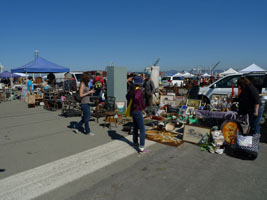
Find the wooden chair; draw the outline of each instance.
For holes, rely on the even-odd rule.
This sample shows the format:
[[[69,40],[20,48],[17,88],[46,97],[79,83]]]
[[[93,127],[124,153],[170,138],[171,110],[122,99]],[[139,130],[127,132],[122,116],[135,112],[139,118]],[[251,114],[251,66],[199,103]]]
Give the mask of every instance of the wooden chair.
[[[116,117],[117,114],[115,110],[115,105],[116,97],[114,97],[108,96],[106,99],[105,109],[108,110],[105,113],[105,121],[104,126],[105,128],[108,122],[109,125],[110,130],[111,128],[111,124],[113,123],[117,128],[117,123],[118,121]]]

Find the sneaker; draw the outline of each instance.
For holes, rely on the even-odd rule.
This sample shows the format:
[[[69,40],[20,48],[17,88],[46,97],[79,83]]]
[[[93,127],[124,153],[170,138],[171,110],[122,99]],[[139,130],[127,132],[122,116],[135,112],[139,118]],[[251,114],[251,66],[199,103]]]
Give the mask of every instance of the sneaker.
[[[78,129],[74,129],[74,131],[76,134],[81,133]]]
[[[95,134],[91,132],[86,135],[92,136],[96,135]]]
[[[144,147],[140,147],[139,146],[140,152],[144,152],[145,148]]]

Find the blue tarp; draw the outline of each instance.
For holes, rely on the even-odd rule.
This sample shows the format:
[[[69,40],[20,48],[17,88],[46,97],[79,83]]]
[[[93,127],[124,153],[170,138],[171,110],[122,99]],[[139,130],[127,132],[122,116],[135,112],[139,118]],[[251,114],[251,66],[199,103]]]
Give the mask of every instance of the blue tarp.
[[[19,75],[13,74],[7,71],[3,71],[5,72],[0,73],[0,78],[7,78],[14,77],[12,78],[21,77]]]
[[[55,73],[60,72],[69,72],[70,70],[70,69],[53,63],[41,57],[39,57],[34,60],[22,66],[11,70],[12,73],[47,73],[51,72]]]

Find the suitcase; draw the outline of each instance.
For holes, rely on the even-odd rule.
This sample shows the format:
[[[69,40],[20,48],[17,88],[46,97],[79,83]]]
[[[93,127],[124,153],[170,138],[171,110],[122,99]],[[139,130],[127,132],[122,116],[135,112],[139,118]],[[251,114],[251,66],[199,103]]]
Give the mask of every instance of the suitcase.
[[[240,135],[242,138],[243,139],[237,138],[236,142],[234,146],[234,153],[236,157],[246,160],[254,160],[258,157],[259,143],[260,138],[260,134],[255,134],[251,135]],[[252,137],[252,144],[250,145],[248,145],[244,146],[240,144],[243,143],[239,141],[243,140],[248,139],[248,137]]]

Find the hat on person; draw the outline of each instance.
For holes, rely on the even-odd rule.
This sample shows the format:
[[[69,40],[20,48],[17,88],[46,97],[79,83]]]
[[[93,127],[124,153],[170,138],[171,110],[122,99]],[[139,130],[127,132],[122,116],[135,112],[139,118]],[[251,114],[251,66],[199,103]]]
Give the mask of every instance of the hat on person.
[[[143,83],[144,82],[142,77],[140,76],[135,76],[133,80],[133,83],[136,85],[142,85]]]

